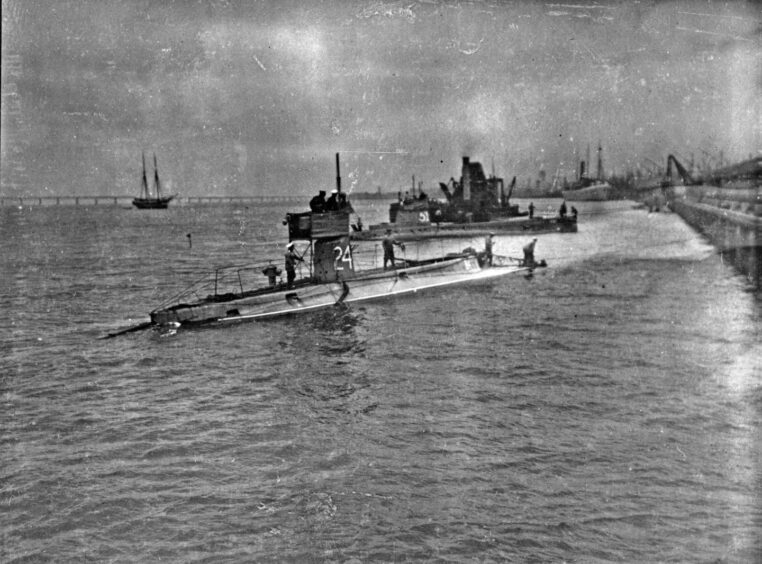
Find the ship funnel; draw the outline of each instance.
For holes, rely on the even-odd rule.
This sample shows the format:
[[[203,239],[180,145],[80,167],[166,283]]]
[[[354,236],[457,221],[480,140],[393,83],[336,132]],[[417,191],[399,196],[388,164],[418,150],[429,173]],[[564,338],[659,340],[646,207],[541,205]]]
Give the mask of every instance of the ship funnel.
[[[603,173],[602,152],[602,148],[599,141],[598,151],[597,162],[597,179],[599,180],[603,180]]]
[[[463,156],[462,176],[461,180],[462,188],[462,196],[464,201],[469,201],[471,198],[471,189],[470,166],[470,161],[468,156]]]

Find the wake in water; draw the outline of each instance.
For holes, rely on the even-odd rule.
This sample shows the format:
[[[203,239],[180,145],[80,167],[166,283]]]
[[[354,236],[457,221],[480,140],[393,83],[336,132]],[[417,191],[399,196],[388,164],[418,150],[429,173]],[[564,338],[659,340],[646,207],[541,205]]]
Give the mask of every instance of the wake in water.
[[[211,264],[248,261],[251,226],[264,224],[283,210],[251,210],[244,229],[235,208],[222,206],[171,209],[165,217],[136,216],[132,210],[68,208],[25,211],[15,237],[0,238],[0,270],[15,273],[0,280],[10,311],[9,353],[0,391],[3,444],[3,554],[6,560],[157,560],[306,561],[481,560],[504,561],[753,561],[761,549],[756,524],[761,397],[760,306],[731,268],[705,257],[713,251],[675,216],[627,209],[581,216],[579,234],[539,236],[536,253],[550,264],[532,278],[510,277],[476,288],[448,288],[403,299],[330,308],[315,314],[213,329],[183,331],[168,337],[140,330],[102,341],[93,337],[125,328],[120,324],[94,325],[94,320],[143,320],[145,314]],[[496,236],[494,253],[519,257],[527,237]],[[483,239],[454,244],[482,249]],[[194,232],[193,249],[184,235]]]

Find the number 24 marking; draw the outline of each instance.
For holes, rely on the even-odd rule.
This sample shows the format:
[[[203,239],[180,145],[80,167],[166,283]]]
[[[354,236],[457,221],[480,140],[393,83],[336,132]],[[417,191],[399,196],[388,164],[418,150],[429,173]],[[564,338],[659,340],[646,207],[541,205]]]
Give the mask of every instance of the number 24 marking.
[[[350,245],[347,245],[344,249],[340,246],[336,246],[333,251],[337,253],[334,262],[334,266],[335,270],[342,270],[345,268],[339,263],[348,263],[349,270],[353,270],[352,258]]]

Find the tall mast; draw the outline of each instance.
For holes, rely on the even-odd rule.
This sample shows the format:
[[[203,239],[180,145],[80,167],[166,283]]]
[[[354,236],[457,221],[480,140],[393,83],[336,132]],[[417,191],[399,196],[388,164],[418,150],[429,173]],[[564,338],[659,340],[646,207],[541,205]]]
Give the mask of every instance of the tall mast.
[[[159,198],[161,197],[160,183],[155,152],[154,155],[154,161],[155,177],[156,197]]]
[[[337,151],[336,156],[336,176],[337,190],[340,194],[341,192],[341,182],[340,171],[339,158],[339,154]]]
[[[601,144],[599,139],[598,153],[597,166],[597,179],[599,180],[603,180],[603,174],[602,153],[602,149]]]
[[[145,156],[143,151],[142,156],[142,163],[143,167],[142,174],[142,178],[141,197],[147,197],[148,193],[147,179],[146,175]]]

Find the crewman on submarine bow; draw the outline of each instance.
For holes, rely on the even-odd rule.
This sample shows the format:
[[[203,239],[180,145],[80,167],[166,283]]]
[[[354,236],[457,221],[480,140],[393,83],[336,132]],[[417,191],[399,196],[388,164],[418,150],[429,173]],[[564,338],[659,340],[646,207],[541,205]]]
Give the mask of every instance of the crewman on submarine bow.
[[[287,289],[292,289],[296,275],[295,268],[297,262],[304,262],[302,257],[297,255],[294,250],[294,242],[289,242],[286,247],[287,250],[285,254],[285,267],[287,275]]]
[[[532,241],[523,247],[524,259],[524,266],[529,267],[533,267],[535,264],[534,253],[534,249],[538,238],[533,238]]]
[[[400,246],[400,248],[404,250],[404,245],[393,238],[391,229],[387,229],[386,234],[382,241],[382,245],[384,254],[383,265],[383,269],[387,270],[387,263],[390,262],[393,269],[396,268],[394,252],[394,245]]]
[[[273,288],[276,286],[276,278],[281,274],[281,270],[274,265],[269,263],[261,272],[268,278],[269,286]]]

